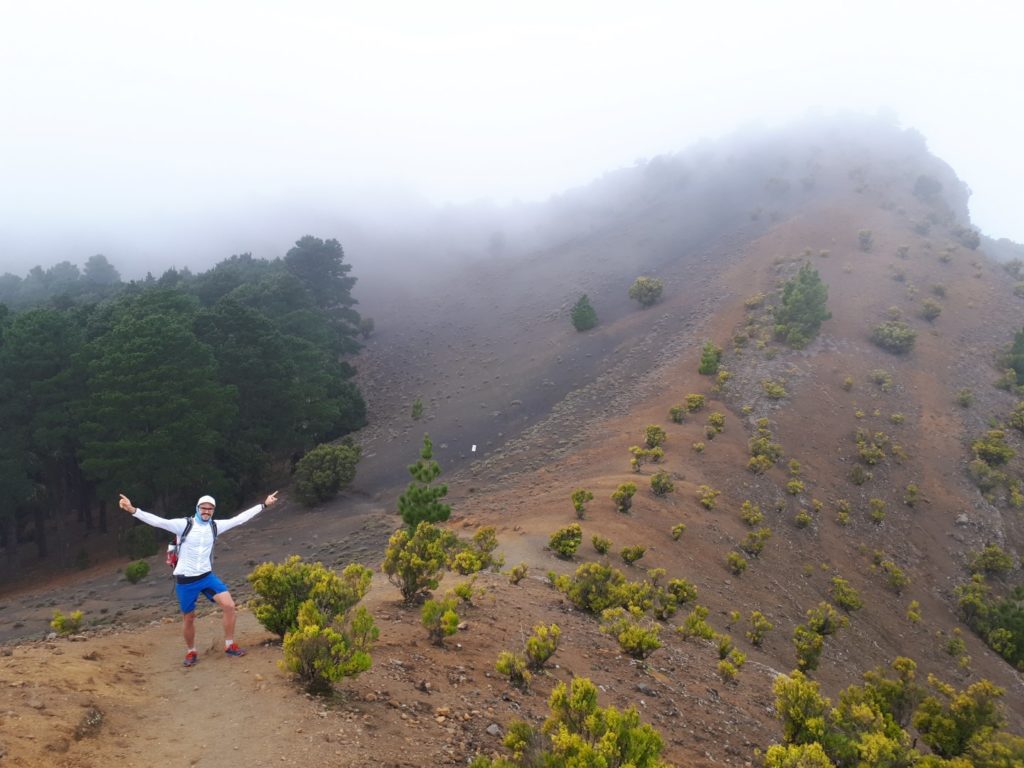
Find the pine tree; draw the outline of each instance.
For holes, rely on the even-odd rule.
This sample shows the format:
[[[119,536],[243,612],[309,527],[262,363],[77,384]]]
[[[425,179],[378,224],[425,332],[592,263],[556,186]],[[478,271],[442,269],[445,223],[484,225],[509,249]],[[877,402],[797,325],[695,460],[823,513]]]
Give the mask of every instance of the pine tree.
[[[576,330],[582,332],[590,329],[596,326],[598,322],[596,312],[590,303],[587,295],[583,294],[573,307],[571,311],[571,319]]]
[[[818,334],[822,322],[830,318],[831,314],[826,307],[828,296],[828,288],[821,279],[818,272],[811,267],[809,263],[805,263],[800,269],[796,277],[788,281],[783,288],[781,306],[776,309],[775,314],[776,323],[775,330],[778,337],[794,348],[803,348]]]
[[[722,353],[722,349],[718,347],[711,341],[707,341],[703,346],[699,368],[699,373],[703,375],[712,375],[717,373],[719,368]]]
[[[446,521],[450,515],[450,506],[439,501],[447,495],[447,484],[430,485],[441,473],[440,465],[432,459],[432,444],[429,435],[425,434],[419,461],[408,468],[413,480],[398,500],[399,513],[409,530],[414,530],[421,521],[433,523]]]

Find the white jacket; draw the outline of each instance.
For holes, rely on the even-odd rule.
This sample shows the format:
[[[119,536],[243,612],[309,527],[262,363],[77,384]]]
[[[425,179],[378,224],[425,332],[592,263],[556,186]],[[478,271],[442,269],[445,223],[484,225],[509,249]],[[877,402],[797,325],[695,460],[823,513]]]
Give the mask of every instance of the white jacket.
[[[179,550],[177,564],[172,573],[176,576],[198,576],[212,571],[212,555],[214,538],[211,526],[194,519],[192,527]],[[137,508],[133,517],[151,526],[165,530],[179,536],[183,533],[189,518],[166,519]],[[249,521],[264,509],[264,504],[259,504],[233,517],[217,521],[218,536]]]

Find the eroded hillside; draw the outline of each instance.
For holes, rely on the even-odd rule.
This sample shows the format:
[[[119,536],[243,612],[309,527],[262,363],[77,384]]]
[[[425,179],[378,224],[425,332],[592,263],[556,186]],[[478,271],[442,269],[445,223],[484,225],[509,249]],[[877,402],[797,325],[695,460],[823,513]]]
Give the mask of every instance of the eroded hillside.
[[[365,455],[353,493],[329,509],[260,523],[223,559],[227,574],[238,582],[254,559],[282,559],[293,551],[337,565],[356,560],[376,566],[408,464],[429,430],[450,489],[453,530],[464,536],[484,525],[496,526],[507,566],[526,562],[530,575],[517,587],[498,575],[481,575],[474,604],[459,608],[466,626],[441,649],[428,643],[417,610],[400,606],[397,591],[379,574],[368,599],[382,631],[373,671],[341,685],[344,696],[330,704],[307,700],[273,664],[276,646],[261,648],[243,674],[212,663],[195,670],[205,693],[227,678],[252,738],[197,749],[191,764],[276,765],[323,759],[342,766],[464,764],[474,754],[502,753],[500,737],[516,717],[539,723],[555,682],[586,675],[600,686],[602,704],[636,708],[666,739],[665,757],[675,765],[747,765],[782,734],[773,712],[772,681],[798,666],[792,633],[822,601],[836,603],[836,578],[858,592],[864,606],[841,613],[849,623],[826,638],[813,677],[830,697],[901,655],[915,659],[922,683],[930,672],[960,688],[985,677],[1002,687],[1009,730],[1024,731],[1024,690],[1019,675],[959,620],[955,588],[969,581],[971,556],[992,543],[1016,557],[1024,537],[1006,485],[984,497],[968,472],[973,442],[1011,413],[1018,397],[994,385],[1002,374],[997,357],[1019,329],[1021,301],[1004,269],[971,244],[963,185],[912,136],[882,127],[869,134],[831,129],[660,160],[559,200],[540,249],[477,258],[369,284],[361,306],[379,328],[358,364],[372,423],[361,437]],[[126,676],[175,665],[171,626],[94,635],[81,644],[18,645],[2,662],[3,682],[18,692],[7,719],[34,736],[4,736],[14,764],[33,765],[57,753],[66,765],[96,765],[117,755],[129,765],[144,759],[132,708],[181,708],[191,681],[168,676],[150,698],[133,684],[127,702],[116,701]],[[549,574],[569,576],[587,562],[606,563],[641,581],[651,568],[695,586],[697,597],[659,624],[662,646],[643,663],[631,660],[588,614],[548,584]],[[775,341],[770,313],[781,284],[809,262],[828,287],[830,317],[808,346],[796,350]],[[493,670],[499,651],[519,649],[533,625],[560,624],[562,647],[525,693]],[[747,657],[733,681],[719,670],[720,644],[679,634],[696,604],[708,608],[707,623]],[[49,606],[90,600],[88,583],[6,600],[5,618],[34,610],[33,632]],[[108,660],[91,685],[78,682],[61,709],[49,687],[62,674],[39,661],[56,652],[71,669]],[[893,355],[871,342],[872,329],[886,321],[904,322],[917,336],[911,352]],[[630,450],[655,423],[665,429],[664,459],[632,469]],[[73,737],[81,706],[103,709],[116,739]],[[664,299],[643,310],[625,294],[640,273],[664,280]],[[599,327],[579,335],[568,322],[568,307],[585,291],[598,311]],[[547,545],[554,530],[577,522],[583,542],[572,559],[557,558]],[[750,471],[751,443],[760,431],[781,448],[778,459],[760,472]],[[705,340],[722,347],[721,376],[697,373]],[[610,496],[625,482],[638,486],[629,513],[618,512]],[[704,395],[705,404],[674,423],[668,414],[691,394]],[[758,646],[747,638],[754,611],[774,625]],[[147,616],[161,606],[157,585],[125,588],[122,602],[148,588]],[[1006,473],[1020,478],[1021,433],[1009,428],[1004,438],[1017,452]],[[569,497],[578,487],[594,493],[580,519]],[[141,644],[143,649],[118,676],[120,647]],[[209,692],[199,714],[214,716],[228,701]],[[992,583],[1000,593],[1019,583],[1019,565]],[[656,496],[649,480],[666,471],[675,489]],[[642,559],[626,566],[619,551],[632,544],[646,547]],[[335,522],[356,499],[361,528]],[[290,728],[267,727],[275,708],[289,711]],[[425,405],[422,421],[409,416],[416,397]],[[594,550],[595,535],[611,542],[606,556]],[[265,637],[250,619],[246,643]],[[110,573],[96,575],[108,597]],[[758,553],[750,534],[765,529]],[[922,175],[942,186],[921,188]]]

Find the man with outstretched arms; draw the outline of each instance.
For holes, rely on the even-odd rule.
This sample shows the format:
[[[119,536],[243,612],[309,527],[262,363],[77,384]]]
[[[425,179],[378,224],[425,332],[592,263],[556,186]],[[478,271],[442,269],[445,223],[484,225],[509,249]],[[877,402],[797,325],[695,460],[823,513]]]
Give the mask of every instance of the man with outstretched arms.
[[[277,500],[277,492],[272,492],[263,502],[233,517],[213,522],[216,505],[213,496],[205,495],[198,499],[193,518],[166,519],[137,508],[124,494],[120,494],[119,506],[144,523],[170,532],[177,537],[178,555],[173,573],[176,581],[176,592],[183,617],[183,634],[187,649],[184,665],[191,668],[198,660],[195,639],[195,606],[200,594],[221,607],[223,616],[225,652],[228,657],[241,657],[246,653],[234,642],[235,604],[227,587],[212,571],[212,551],[218,536],[250,520]]]

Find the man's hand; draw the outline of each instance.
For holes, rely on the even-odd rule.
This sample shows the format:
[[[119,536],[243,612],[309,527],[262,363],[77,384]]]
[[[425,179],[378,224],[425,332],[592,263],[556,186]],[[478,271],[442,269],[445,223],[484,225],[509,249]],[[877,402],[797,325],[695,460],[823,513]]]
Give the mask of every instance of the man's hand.
[[[120,494],[120,498],[119,503],[120,508],[132,514],[134,514],[136,510],[136,507],[132,505],[131,501],[124,494]]]
[[[278,492],[276,491],[267,496],[264,503],[264,507],[268,507],[275,503],[277,499]]]

